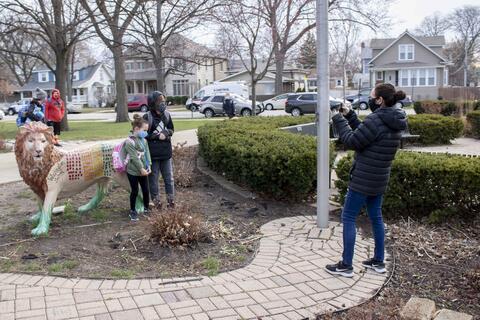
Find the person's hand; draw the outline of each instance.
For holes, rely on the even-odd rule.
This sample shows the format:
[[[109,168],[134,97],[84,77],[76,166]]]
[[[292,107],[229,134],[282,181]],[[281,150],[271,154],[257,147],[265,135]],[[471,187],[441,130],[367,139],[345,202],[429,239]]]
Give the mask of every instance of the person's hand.
[[[345,116],[350,112],[350,108],[348,106],[344,105],[340,108],[340,110],[339,111]]]
[[[144,176],[148,176],[149,173],[148,172],[146,169],[142,168],[141,171],[141,175]]]
[[[160,132],[159,139],[161,140],[165,140],[166,139],[166,135],[162,132],[161,134]]]
[[[151,169],[149,168],[145,171],[147,171],[147,175],[150,175],[151,173]]]

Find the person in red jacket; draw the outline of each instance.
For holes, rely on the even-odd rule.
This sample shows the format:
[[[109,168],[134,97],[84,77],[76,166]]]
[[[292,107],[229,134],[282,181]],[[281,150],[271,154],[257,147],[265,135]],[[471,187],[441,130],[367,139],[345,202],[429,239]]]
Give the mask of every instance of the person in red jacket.
[[[51,97],[46,101],[45,106],[45,118],[47,122],[47,125],[52,126],[54,130],[54,135],[55,139],[54,142],[56,146],[60,146],[58,137],[61,131],[61,122],[64,116],[65,110],[65,106],[63,101],[60,96],[60,92],[57,88],[52,91]]]

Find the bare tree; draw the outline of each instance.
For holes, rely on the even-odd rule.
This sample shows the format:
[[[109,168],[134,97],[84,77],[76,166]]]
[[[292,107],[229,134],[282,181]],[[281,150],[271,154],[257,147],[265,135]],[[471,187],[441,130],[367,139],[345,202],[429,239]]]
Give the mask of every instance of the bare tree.
[[[34,40],[36,39],[21,29],[14,31],[5,30],[5,26],[0,25],[0,52],[0,59],[13,75],[18,85],[23,86],[30,81],[34,70],[41,62],[36,58],[28,55],[18,54],[14,52],[30,52],[40,55],[44,49]]]
[[[132,21],[139,9],[143,0],[136,0],[132,1],[126,0],[80,0],[82,5],[88,13],[88,15],[91,20],[98,35],[113,54],[114,65],[115,69],[116,101],[116,122],[126,122],[130,121],[128,114],[126,85],[125,76],[124,36]]]
[[[84,23],[88,18],[83,13],[77,0],[33,0],[28,2],[21,0],[5,0],[0,3],[0,9],[4,15],[1,24],[11,33],[20,30],[36,38],[37,43],[41,43],[45,50],[51,50],[54,56],[54,66],[43,53],[17,50],[6,51],[0,47],[0,51],[9,52],[13,54],[29,56],[37,59],[40,61],[55,74],[55,85],[60,91],[63,99],[65,100],[67,81],[67,68],[70,52],[75,43],[87,36],[86,31],[91,27]],[[62,121],[62,126],[64,130],[68,130],[68,123],[66,115]],[[4,19],[8,16],[13,17],[14,15],[15,19]]]
[[[332,44],[333,51],[342,70],[343,80],[343,94],[344,100],[346,95],[346,87],[348,83],[346,73],[347,73],[346,66],[347,68],[347,63],[352,56],[355,47],[357,43],[360,31],[359,25],[352,20],[354,19],[346,19],[346,20],[334,22],[329,32],[330,40],[331,46]]]
[[[307,33],[311,30],[316,27],[315,10],[315,0],[262,0],[263,9],[262,14],[271,32],[271,41],[274,45],[275,69],[275,85],[276,93],[279,94],[283,91],[283,72],[285,63],[285,59],[289,50]],[[388,20],[387,12],[386,8],[392,0],[329,0],[329,21],[339,21],[350,20],[360,25],[376,30],[385,24]]]
[[[256,87],[259,81],[263,79],[272,63],[275,47],[269,38],[269,29],[265,28],[263,14],[264,8],[262,0],[237,0],[231,1],[228,6],[223,9],[220,15],[222,38],[224,42],[222,46],[225,50],[228,57],[230,52],[241,60],[250,77],[251,87],[252,115],[256,115]]]
[[[414,30],[415,34],[422,36],[442,36],[449,28],[449,24],[448,20],[441,16],[440,12],[436,12],[431,15],[424,18],[419,27]]]
[[[156,71],[157,88],[165,93],[165,78],[170,74],[190,74],[197,64],[202,63],[207,53],[192,42],[181,36],[196,28],[207,21],[210,13],[223,4],[225,0],[178,0],[174,1],[162,0],[145,1],[133,23],[131,35],[135,40],[134,44],[136,51],[152,58]]]
[[[469,71],[473,59],[480,54],[480,6],[466,6],[456,9],[449,17],[450,28],[456,33],[457,42],[463,43],[463,54],[457,58],[463,60],[464,81],[464,85],[468,86],[470,76]]]

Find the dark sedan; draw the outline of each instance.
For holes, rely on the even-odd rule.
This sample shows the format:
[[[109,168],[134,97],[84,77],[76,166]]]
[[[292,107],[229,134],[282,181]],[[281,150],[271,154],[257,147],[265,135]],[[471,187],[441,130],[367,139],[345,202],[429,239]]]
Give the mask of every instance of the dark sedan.
[[[360,92],[356,95],[346,96],[345,99],[352,103],[352,108],[354,109],[367,110],[368,108],[368,102],[370,97],[371,89],[369,88],[365,88],[358,91]],[[411,105],[413,102],[409,96],[406,97],[406,98],[398,102],[400,102],[401,103],[403,107]]]
[[[300,116],[304,114],[315,114],[317,106],[317,93],[300,93],[298,94],[292,94],[288,96],[285,108],[285,111],[293,116]],[[330,99],[330,109],[339,109],[343,104],[342,102],[335,100]]]

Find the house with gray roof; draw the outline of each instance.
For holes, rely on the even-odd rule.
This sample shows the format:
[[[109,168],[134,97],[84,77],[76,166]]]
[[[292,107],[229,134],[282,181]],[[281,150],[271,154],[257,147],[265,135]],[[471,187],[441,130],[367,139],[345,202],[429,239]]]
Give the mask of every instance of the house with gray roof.
[[[415,100],[436,99],[439,94],[439,88],[448,86],[448,66],[450,63],[444,54],[445,40],[444,36],[426,37],[419,37],[415,36],[407,30],[398,37],[389,39],[371,39],[369,46],[362,46],[362,68],[363,74],[368,74],[370,79],[369,84],[372,87],[379,83],[391,83],[399,89],[403,90]]]
[[[72,103],[85,106],[96,107],[105,102],[114,92],[114,72],[109,66],[100,62],[93,65],[86,66],[76,69],[73,74],[72,91]],[[22,99],[31,97],[36,88],[46,91],[49,96],[55,87],[55,75],[51,70],[45,67],[39,67],[34,70],[32,76],[31,81],[26,84],[18,90]]]

